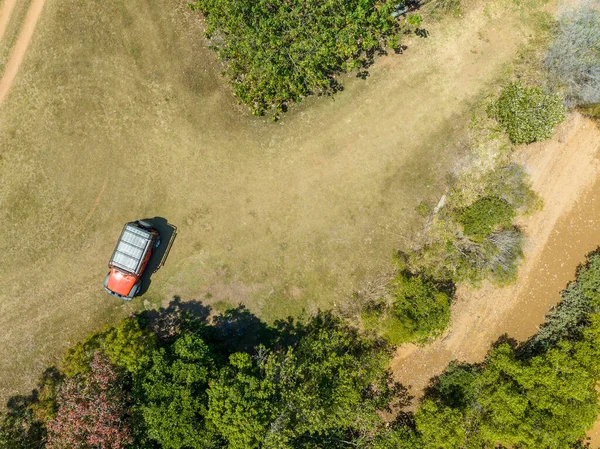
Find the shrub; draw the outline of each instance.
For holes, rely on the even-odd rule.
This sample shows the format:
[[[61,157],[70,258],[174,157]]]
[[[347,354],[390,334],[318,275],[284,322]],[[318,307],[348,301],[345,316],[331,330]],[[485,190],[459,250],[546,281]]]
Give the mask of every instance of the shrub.
[[[44,442],[46,438],[46,431],[43,425],[40,421],[36,420],[30,408],[25,406],[20,406],[16,409],[8,404],[11,409],[7,412],[0,412],[0,448],[5,449],[39,449],[44,447]]]
[[[433,210],[433,209],[427,202],[423,201],[421,201],[415,209],[418,214],[423,217],[427,217]]]
[[[529,87],[517,82],[508,84],[503,90],[499,98],[490,104],[488,111],[489,115],[497,120],[507,133],[511,141],[516,144],[530,143],[544,140],[551,137],[555,126],[565,119],[565,109],[559,96],[546,94],[538,87]]]
[[[393,315],[403,330],[404,338],[408,341],[423,342],[437,336],[446,329],[450,319],[450,312],[451,296],[445,289],[441,288],[430,279],[405,272],[400,272],[393,281],[391,285],[391,291],[393,299]],[[401,341],[395,341],[396,345]]]
[[[398,45],[399,25],[391,16],[397,0],[349,0],[341,2],[326,0],[291,0],[283,2],[274,2],[267,0],[197,0],[191,7],[202,12],[205,16],[213,47],[227,65],[225,71],[239,100],[250,107],[254,114],[261,115],[271,110],[283,111],[289,102],[297,102],[307,95],[332,93],[341,88],[334,75],[368,66],[374,53],[388,45],[393,48]]]
[[[486,189],[487,196],[491,196],[499,198],[509,204],[514,209],[515,213],[524,214],[526,215],[540,209],[542,205],[542,201],[531,188],[530,183],[529,176],[523,167],[514,163],[512,163],[495,170],[485,177],[484,182],[488,187]]]
[[[147,330],[142,328],[137,318],[131,318],[121,321],[116,327],[111,327],[101,332],[94,333],[88,336],[84,341],[77,344],[68,350],[63,357],[63,370],[68,377],[89,372],[90,362],[98,351],[103,352],[111,362],[133,374],[137,373],[149,364],[151,353],[156,343],[156,337]]]
[[[482,239],[475,239],[459,235],[459,230],[453,227],[453,223],[442,223],[450,228],[445,232],[435,231],[440,233],[435,240],[408,256],[409,260],[408,264],[411,268],[420,270],[424,275],[440,279],[449,279],[455,282],[468,282],[473,285],[477,285],[486,278],[498,285],[507,285],[515,280],[519,263],[522,258],[523,235],[517,230],[512,228],[504,231],[496,232]]]
[[[498,198],[492,197],[487,198],[482,198],[463,210],[459,217],[459,221],[463,226],[466,235],[478,238],[483,238],[488,236],[498,229],[509,227],[515,215],[514,208],[506,202]]]
[[[578,8],[565,12],[559,17],[557,30],[544,61],[550,74],[565,91],[567,102],[572,105],[600,103],[600,4],[596,2],[586,1]]]
[[[90,364],[90,374],[85,378],[78,376],[66,380],[59,390],[57,416],[48,423],[48,436],[47,449],[85,449],[90,448],[123,449],[129,445],[132,441],[129,412],[129,394],[126,390],[122,379],[115,366],[110,363],[106,357],[97,352]]]

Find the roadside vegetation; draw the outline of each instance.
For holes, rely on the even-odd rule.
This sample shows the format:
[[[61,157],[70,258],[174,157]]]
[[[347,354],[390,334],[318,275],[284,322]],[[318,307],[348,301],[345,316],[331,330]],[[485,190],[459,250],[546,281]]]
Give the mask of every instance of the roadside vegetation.
[[[424,343],[442,335],[450,320],[450,307],[455,284],[461,282],[477,287],[485,280],[501,286],[515,282],[519,265],[523,257],[524,236],[514,220],[543,206],[530,187],[528,176],[522,167],[512,162],[511,155],[516,145],[546,140],[552,136],[556,126],[564,120],[569,107],[581,107],[589,114],[597,113],[600,94],[600,2],[588,1],[576,9],[564,11],[553,28],[544,28],[534,45],[538,48],[529,53],[520,74],[507,82],[496,98],[475,110],[470,126],[467,156],[462,165],[450,178],[447,192],[434,208],[422,202],[416,210],[428,218],[423,238],[415,243],[413,250],[401,253],[397,259],[402,261],[396,275],[383,294],[366,300],[359,319],[366,329],[373,329],[395,345],[405,342]],[[406,280],[421,287],[419,294],[407,293]],[[445,286],[444,295],[434,289],[435,284]]]
[[[408,401],[405,389],[392,381],[387,367],[392,351],[381,339],[362,333],[328,312],[301,320],[288,319],[269,327],[241,306],[207,320],[203,306],[197,303],[194,313],[184,311],[176,301],[167,309],[135,316],[92,336],[67,351],[61,369],[48,368],[33,394],[10,399],[7,412],[0,415],[0,449],[52,448],[111,449],[142,448],[188,449],[193,448],[309,448],[436,449],[503,447],[571,449],[581,442],[598,415],[599,392],[595,389],[600,377],[600,254],[594,253],[578,271],[577,279],[562,293],[562,302],[551,312],[537,334],[521,344],[501,337],[481,364],[452,363],[442,375],[433,380],[415,414],[399,411]],[[399,305],[428,295],[443,301],[434,286],[406,276],[396,282]]]
[[[463,282],[476,286],[486,280],[502,286],[516,281],[518,267],[523,256],[523,234],[514,222],[517,217],[531,213],[541,206],[539,199],[531,189],[528,177],[523,168],[511,161],[513,145],[508,137],[484,111],[480,110],[471,120],[468,143],[468,155],[462,167],[451,178],[447,192],[428,215],[424,235],[412,251],[402,252],[395,258],[398,268],[383,294],[365,299],[359,320],[366,329],[374,329],[390,342],[396,344],[407,342],[425,343],[443,334],[450,321],[450,309],[456,283]]]
[[[579,269],[576,281],[572,282],[562,294],[562,302],[546,317],[546,322],[530,340],[520,343],[506,339],[499,340],[481,364],[453,364],[438,378],[433,381],[416,416],[416,421],[424,442],[424,447],[440,449],[495,447],[499,445],[505,447],[538,448],[543,447],[574,448],[596,421],[599,410],[597,384],[600,379],[600,255],[596,253],[590,256],[586,265]]]
[[[563,121],[565,117],[565,110],[561,96],[557,94],[547,94],[539,87],[532,87],[516,82],[512,82],[505,87],[497,100],[491,103],[487,113],[498,121],[509,137],[513,144],[525,144],[548,139],[552,136],[555,126]]]

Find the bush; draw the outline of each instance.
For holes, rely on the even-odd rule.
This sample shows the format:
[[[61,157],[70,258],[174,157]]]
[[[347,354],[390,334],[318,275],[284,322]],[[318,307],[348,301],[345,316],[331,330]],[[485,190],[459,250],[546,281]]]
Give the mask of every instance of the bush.
[[[512,207],[516,214],[528,214],[542,208],[542,201],[531,188],[530,183],[529,176],[523,167],[514,163],[512,163],[495,170],[488,175],[483,181],[489,186],[486,190],[487,196],[491,196],[499,198],[507,203]]]
[[[197,0],[191,7],[202,12],[205,16],[208,27],[208,36],[212,38],[213,47],[227,64],[225,71],[239,100],[250,107],[254,114],[261,115],[271,110],[283,111],[289,102],[297,102],[307,95],[332,93],[341,88],[334,75],[366,67],[372,59],[374,53],[388,45],[393,48],[398,45],[399,25],[391,16],[397,0],[349,0],[341,2],[325,0],[291,0],[283,2],[274,2],[267,0]]]
[[[514,228],[494,233],[482,239],[474,239],[470,237],[460,236],[459,225],[447,222],[442,225],[449,227],[445,232],[435,231],[440,233],[435,240],[424,246],[420,250],[410,254],[408,264],[411,268],[420,270],[424,275],[440,279],[449,279],[455,282],[467,282],[473,285],[477,285],[482,281],[487,279],[498,285],[506,285],[515,281],[519,263],[522,257],[523,234]]]
[[[476,238],[485,238],[495,231],[499,229],[510,227],[515,214],[514,208],[506,202],[498,198],[492,197],[487,198],[482,198],[463,210],[459,217],[459,221],[463,226],[465,234]]]
[[[450,312],[451,296],[446,289],[441,288],[430,279],[405,272],[400,272],[391,284],[391,291],[393,299],[393,315],[399,325],[403,330],[405,341],[424,342],[437,336],[445,330],[450,320]],[[398,344],[403,341],[393,341]]]
[[[488,113],[491,117],[497,119],[508,135],[511,141],[516,144],[530,143],[547,139],[551,137],[555,126],[565,119],[565,109],[559,96],[546,94],[539,87],[529,87],[517,82],[508,84],[503,90],[499,98],[489,105]]]
[[[132,441],[129,407],[130,407],[130,394],[126,391],[123,379],[115,366],[104,356],[97,352],[90,363],[90,372],[86,379],[80,376],[67,379],[59,390],[57,399],[58,405],[57,415],[48,424],[48,441],[46,445],[47,449],[103,448],[108,449],[125,449]]]
[[[150,356],[156,344],[156,337],[147,330],[142,328],[137,318],[129,318],[120,322],[118,326],[109,328],[103,331],[91,334],[83,341],[70,348],[63,357],[63,370],[67,376],[72,377],[79,374],[85,374],[89,371],[91,359],[100,351],[107,356],[110,362],[127,371],[134,374],[140,371],[150,363]]]
[[[586,1],[578,8],[564,12],[559,18],[557,30],[544,61],[550,74],[564,91],[568,104],[573,105],[600,103],[600,5],[596,2]]]

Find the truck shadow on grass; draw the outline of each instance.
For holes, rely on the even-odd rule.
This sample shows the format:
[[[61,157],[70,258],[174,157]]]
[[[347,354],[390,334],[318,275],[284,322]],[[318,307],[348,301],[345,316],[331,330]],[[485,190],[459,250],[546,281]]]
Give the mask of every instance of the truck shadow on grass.
[[[170,224],[164,217],[155,217],[142,220],[151,224],[153,228],[157,230],[160,236],[161,242],[160,246],[153,250],[145,270],[141,278],[141,283],[140,290],[137,296],[143,295],[150,287],[152,275],[164,265],[177,235],[177,226]]]

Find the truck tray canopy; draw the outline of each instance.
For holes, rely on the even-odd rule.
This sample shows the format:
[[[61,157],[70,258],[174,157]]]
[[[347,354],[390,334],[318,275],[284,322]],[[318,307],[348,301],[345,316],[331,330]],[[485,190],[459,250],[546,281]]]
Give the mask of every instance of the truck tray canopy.
[[[114,252],[108,266],[113,266],[121,269],[127,272],[138,275],[145,257],[152,244],[153,235],[149,231],[128,223],[124,227]]]

